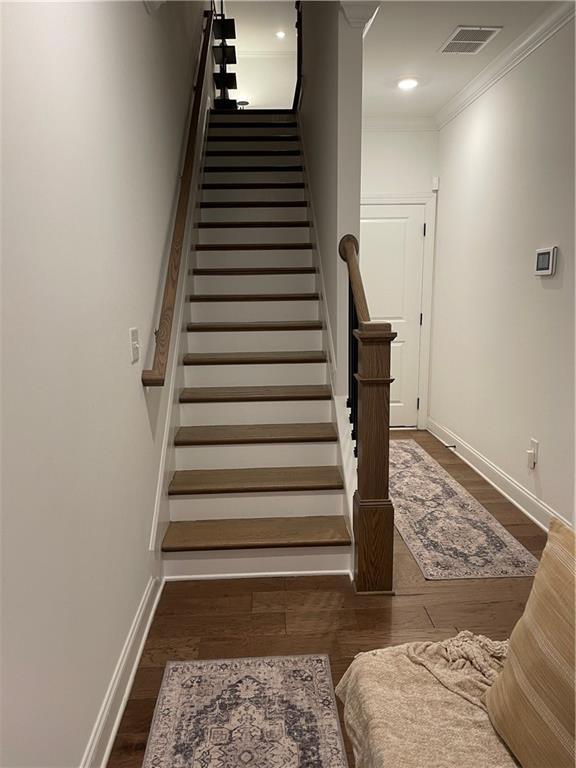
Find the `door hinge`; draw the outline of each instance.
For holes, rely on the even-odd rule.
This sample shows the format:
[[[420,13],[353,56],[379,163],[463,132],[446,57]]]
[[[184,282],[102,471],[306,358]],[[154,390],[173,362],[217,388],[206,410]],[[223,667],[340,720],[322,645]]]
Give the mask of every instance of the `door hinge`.
[[[420,399],[418,396],[417,401],[417,410],[421,409],[420,408]]]
[[[422,326],[423,322],[423,313],[420,313],[419,321],[419,325]]]
[[[423,236],[426,236],[427,229],[427,225],[425,222],[423,225]]]

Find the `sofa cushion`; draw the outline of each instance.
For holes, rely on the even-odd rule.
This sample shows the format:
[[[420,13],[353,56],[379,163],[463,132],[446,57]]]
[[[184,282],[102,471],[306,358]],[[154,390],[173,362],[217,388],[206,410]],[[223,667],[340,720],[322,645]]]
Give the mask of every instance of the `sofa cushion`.
[[[574,768],[575,674],[574,646],[575,642],[575,618],[574,597],[575,577],[574,534],[572,530],[554,519],[551,524],[548,539],[524,613],[514,629],[510,639],[508,657],[503,669],[486,695],[488,712],[494,727],[524,768]]]

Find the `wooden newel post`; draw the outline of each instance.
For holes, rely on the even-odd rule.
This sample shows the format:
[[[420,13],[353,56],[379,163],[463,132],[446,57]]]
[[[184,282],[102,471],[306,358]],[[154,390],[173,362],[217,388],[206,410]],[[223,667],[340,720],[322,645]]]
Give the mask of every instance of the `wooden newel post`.
[[[361,322],[354,334],[358,341],[358,372],[356,376],[358,387],[358,414],[357,437],[358,459],[358,485],[354,497],[353,520],[355,545],[354,560],[355,585],[358,592],[387,592],[393,589],[394,510],[389,495],[389,442],[390,408],[390,360],[391,342],[396,336],[389,323]]]
[[[357,490],[354,495],[353,516],[354,544],[354,578],[357,592],[391,592],[393,588],[394,509],[389,496],[389,440],[390,418],[390,363],[391,343],[396,336],[389,323],[371,321],[358,260],[358,240],[352,235],[344,235],[339,244],[340,257],[347,263],[354,311],[350,317],[350,333],[355,341],[350,347],[351,382],[349,400],[356,439],[358,464]]]

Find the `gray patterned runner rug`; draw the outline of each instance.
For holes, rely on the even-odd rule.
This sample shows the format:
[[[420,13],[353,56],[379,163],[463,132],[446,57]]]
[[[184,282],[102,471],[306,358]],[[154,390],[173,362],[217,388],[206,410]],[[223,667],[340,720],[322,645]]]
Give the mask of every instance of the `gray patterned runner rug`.
[[[538,564],[537,559],[516,540],[490,513],[413,440],[390,440],[390,496],[394,504],[396,527],[418,564],[425,578],[431,580],[500,577],[533,576]]]
[[[171,662],[167,664],[155,711],[145,756],[142,768],[347,768],[331,677],[329,659],[324,655],[304,655],[205,661]]]

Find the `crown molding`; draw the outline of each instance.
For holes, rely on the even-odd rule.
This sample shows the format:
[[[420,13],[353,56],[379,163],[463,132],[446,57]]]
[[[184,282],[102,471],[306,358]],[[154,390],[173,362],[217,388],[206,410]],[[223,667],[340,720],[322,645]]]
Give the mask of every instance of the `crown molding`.
[[[495,59],[489,64],[443,107],[436,113],[435,120],[438,129],[445,126],[513,69],[575,17],[575,2],[564,2],[540,18],[532,25]]]

